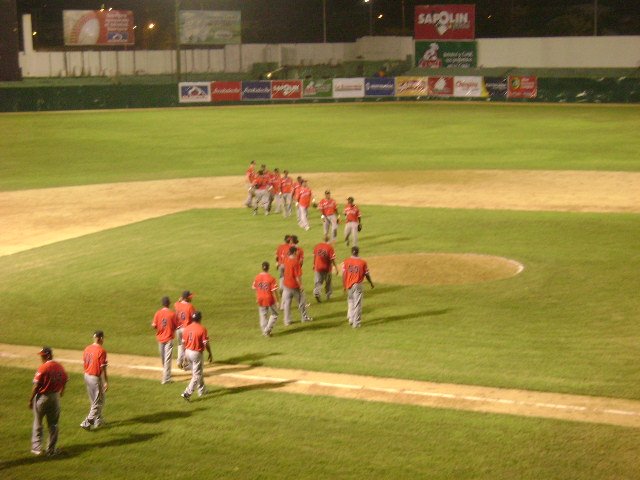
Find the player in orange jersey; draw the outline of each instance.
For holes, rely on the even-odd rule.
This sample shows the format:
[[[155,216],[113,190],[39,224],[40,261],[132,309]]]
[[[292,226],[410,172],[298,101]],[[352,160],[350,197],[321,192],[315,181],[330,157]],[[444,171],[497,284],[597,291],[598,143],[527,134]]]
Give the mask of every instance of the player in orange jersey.
[[[345,228],[344,232],[346,245],[349,246],[350,241],[350,237],[352,237],[354,246],[357,246],[358,242],[358,233],[362,230],[361,219],[361,214],[359,208],[355,205],[353,197],[348,197],[344,211],[345,219]]]
[[[58,438],[58,425],[60,414],[60,397],[63,396],[68,377],[62,365],[53,360],[53,353],[50,347],[45,346],[40,351],[41,365],[37,370],[33,380],[33,386],[29,403],[29,408],[33,410],[34,418],[32,433],[32,443],[31,452],[35,455],[42,455],[43,420],[46,416],[49,431],[48,444],[45,454],[52,456],[57,454],[56,446]]]
[[[192,377],[190,383],[181,395],[187,402],[197,388],[200,397],[208,393],[204,383],[203,366],[203,350],[207,350],[209,363],[213,363],[213,359],[209,341],[207,329],[201,325],[201,312],[197,311],[192,315],[190,324],[185,328],[183,338],[183,345],[185,349],[185,355],[192,367]]]
[[[178,356],[177,361],[178,367],[188,371],[188,362],[185,361],[185,357],[182,339],[184,328],[189,325],[191,317],[196,310],[191,301],[194,295],[193,293],[188,290],[184,290],[179,300],[174,304],[178,325],[175,331],[175,333],[178,345]]]
[[[283,176],[281,179],[280,184],[282,200],[283,215],[285,218],[291,215],[292,203],[293,182],[292,178],[287,175],[289,174],[288,170],[283,170]]]
[[[273,172],[269,175],[270,184],[271,188],[269,192],[269,201],[268,212],[271,212],[273,206],[274,213],[280,213],[282,200],[281,191],[281,177],[280,172],[278,168],[274,168]]]
[[[275,255],[275,259],[279,275],[279,290],[282,291],[282,284],[284,272],[284,260],[288,254],[288,251],[290,247],[290,239],[291,235],[286,234],[284,238],[284,242],[277,247]]]
[[[151,325],[156,331],[156,337],[158,342],[160,358],[163,366],[163,375],[161,383],[166,384],[171,382],[171,368],[173,345],[175,331],[178,326],[178,320],[175,312],[169,308],[170,304],[170,297],[164,296],[161,301],[162,307],[155,314]]]
[[[104,338],[104,331],[98,330],[93,333],[93,343],[85,348],[83,353],[84,373],[84,378],[89,399],[91,403],[90,411],[85,419],[80,425],[83,429],[99,428],[104,422],[102,416],[102,412],[104,405],[106,392],[108,389],[107,366],[107,351],[103,348]]]
[[[359,248],[355,246],[351,248],[352,255],[343,262],[343,288],[347,291],[348,307],[348,320],[350,325],[354,328],[359,328],[361,324],[362,303],[363,299],[362,283],[365,278],[370,282],[371,288],[375,288],[369,273],[367,264],[363,259],[359,258]]]
[[[334,268],[337,276],[338,268],[335,262],[336,255],[333,247],[329,242],[329,236],[325,234],[323,241],[315,246],[313,251],[314,261],[314,297],[320,304],[321,300],[321,288],[324,282],[327,302],[332,294],[332,264]]]
[[[297,221],[300,222],[299,215],[299,192],[302,187],[303,181],[304,181],[302,177],[298,176],[293,186],[292,195],[292,199],[294,203]]]
[[[332,198],[329,190],[325,190],[325,197],[319,201],[317,207],[321,213],[321,218],[323,222],[323,227],[324,235],[328,237],[329,233],[331,242],[335,242],[337,236],[337,232],[339,220],[339,215],[337,211],[338,209],[336,201]]]
[[[252,160],[249,165],[248,169],[246,170],[245,177],[245,183],[248,194],[247,198],[244,204],[247,208],[253,208],[254,190],[253,185],[255,177],[255,161]]]
[[[311,189],[310,189],[306,180],[304,180],[301,187],[298,191],[298,204],[299,216],[298,223],[300,227],[308,231],[310,227],[308,219],[308,209],[311,204],[315,204],[315,199],[313,199],[313,193]]]
[[[278,314],[276,306],[278,302],[277,292],[278,286],[276,279],[269,274],[270,263],[266,261],[261,264],[262,272],[257,275],[253,282],[252,287],[256,292],[256,297],[259,313],[260,326],[264,336],[271,336],[271,332],[278,318]],[[267,320],[267,313],[269,316]]]
[[[253,210],[253,214],[257,215],[259,206],[263,208],[265,215],[269,215],[269,197],[272,187],[271,187],[269,174],[265,169],[260,169],[254,180],[254,189],[255,201]]]
[[[312,321],[308,314],[306,301],[302,284],[302,267],[297,256],[297,248],[294,246],[290,246],[289,253],[284,262],[284,271],[283,290],[282,305],[284,312],[284,322],[286,326],[291,324],[291,303],[294,298],[298,301],[298,308],[301,314],[302,322]]]

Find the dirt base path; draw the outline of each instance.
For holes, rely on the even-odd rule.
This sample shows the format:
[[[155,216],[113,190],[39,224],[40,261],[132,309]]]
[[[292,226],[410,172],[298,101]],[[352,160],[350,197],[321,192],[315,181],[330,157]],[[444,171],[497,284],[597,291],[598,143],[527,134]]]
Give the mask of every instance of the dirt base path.
[[[640,429],[640,401],[571,395],[465,385],[447,384],[385,378],[239,365],[214,364],[205,367],[206,384],[210,387],[239,388],[251,386],[289,393],[332,396],[343,398],[441,408],[545,418],[614,425]],[[161,369],[158,358],[109,353],[109,369],[110,375],[150,379],[160,381]],[[36,347],[0,344],[0,365],[12,367],[28,368],[35,371],[39,364]],[[54,349],[54,357],[70,371],[82,373],[82,351]],[[186,384],[191,375],[174,368],[174,381]]]
[[[439,171],[408,172],[320,173],[305,175],[318,199],[327,187],[342,206],[347,196],[354,196],[358,204],[451,208],[602,212],[640,212],[640,173],[616,172],[468,170]],[[187,179],[92,185],[5,192],[0,192],[0,255],[6,255],[64,240],[144,220],[195,208],[236,208],[241,207],[246,195],[243,177],[208,177]]]

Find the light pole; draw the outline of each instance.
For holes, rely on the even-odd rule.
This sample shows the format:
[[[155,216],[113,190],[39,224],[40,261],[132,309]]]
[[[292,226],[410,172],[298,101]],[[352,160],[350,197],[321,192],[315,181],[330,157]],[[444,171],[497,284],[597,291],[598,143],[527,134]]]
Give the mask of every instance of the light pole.
[[[369,35],[373,37],[373,13],[372,8],[373,4],[373,0],[364,0],[364,4],[368,4],[369,8]]]
[[[322,0],[323,16],[323,42],[326,43],[327,41],[327,26],[326,5],[326,0]]]

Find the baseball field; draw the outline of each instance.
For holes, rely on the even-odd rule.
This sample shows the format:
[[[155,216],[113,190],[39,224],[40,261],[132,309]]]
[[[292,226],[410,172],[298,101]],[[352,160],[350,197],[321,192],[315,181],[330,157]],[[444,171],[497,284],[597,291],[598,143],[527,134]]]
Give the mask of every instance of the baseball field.
[[[370,479],[638,479],[640,468],[640,255],[638,244],[640,204],[640,106],[443,103],[346,104],[11,114],[0,115],[0,474],[3,479],[311,478]],[[243,174],[250,160],[306,177],[318,199],[327,188],[342,208],[351,195],[362,210],[361,256],[368,261],[376,289],[365,289],[362,329],[348,328],[345,298],[338,284],[333,300],[310,306],[313,323],[276,324],[272,338],[261,337],[251,281],[288,232],[298,235],[308,258],[321,236],[319,213],[311,214],[312,229],[305,233],[291,217],[254,215],[241,205],[246,194]],[[175,299],[188,288],[210,334],[215,363],[204,370],[210,394],[187,403],[180,397],[188,377],[176,371],[174,384],[160,385],[161,369],[151,319],[163,294]],[[32,414],[27,405],[41,345],[49,345],[71,376],[62,404],[58,457],[47,459],[29,454]],[[111,379],[105,410],[107,426],[89,433],[78,427],[89,407],[81,372],[81,353],[96,329],[104,330]],[[306,291],[312,289],[311,261],[303,268]],[[347,246],[337,242],[338,260],[348,257]]]

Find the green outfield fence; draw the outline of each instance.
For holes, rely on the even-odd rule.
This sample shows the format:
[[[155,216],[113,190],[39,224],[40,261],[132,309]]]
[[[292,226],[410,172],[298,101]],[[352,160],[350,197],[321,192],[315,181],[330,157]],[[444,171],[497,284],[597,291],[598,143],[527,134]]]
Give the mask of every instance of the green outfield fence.
[[[0,82],[0,111],[7,112],[166,107],[185,106],[179,102],[176,78],[171,76],[140,76],[115,78],[94,77],[90,78],[30,79],[17,82]],[[505,77],[509,75],[525,75],[538,77],[538,91],[535,99],[509,101],[579,103],[640,103],[640,69],[529,69],[503,68],[481,69],[466,69],[408,70],[404,75],[454,76],[459,75],[494,77]],[[316,71],[310,67],[287,67],[274,72],[273,78],[326,78],[333,72],[326,68]],[[258,72],[262,78],[269,68],[262,68],[245,75],[237,74],[204,74],[187,76],[183,81],[239,80],[255,79]],[[335,99],[303,99],[296,102],[339,101]],[[379,101],[382,99],[358,99],[358,101]],[[464,101],[467,99],[451,98],[450,101]],[[437,97],[419,97],[427,101]],[[393,96],[385,101],[398,100]],[[493,99],[490,101],[505,101],[505,99]]]

